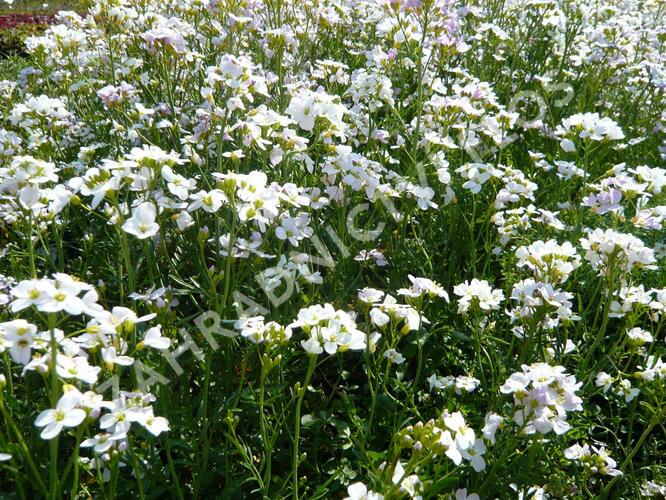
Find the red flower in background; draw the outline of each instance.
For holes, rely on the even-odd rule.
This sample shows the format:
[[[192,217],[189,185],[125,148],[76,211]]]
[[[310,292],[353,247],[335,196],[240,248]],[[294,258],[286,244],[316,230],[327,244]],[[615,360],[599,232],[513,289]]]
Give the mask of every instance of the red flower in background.
[[[46,14],[38,14],[18,13],[16,14],[8,14],[0,15],[0,30],[5,29],[9,29],[24,25],[43,25],[51,23],[55,17],[54,15]]]

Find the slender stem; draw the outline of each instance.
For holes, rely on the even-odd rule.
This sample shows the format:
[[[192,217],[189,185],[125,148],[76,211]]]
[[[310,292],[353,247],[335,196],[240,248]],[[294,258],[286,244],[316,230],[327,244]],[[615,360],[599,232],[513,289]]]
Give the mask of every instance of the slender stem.
[[[37,485],[41,491],[45,498],[48,496],[48,491],[32,458],[26,443],[21,433],[14,423],[4,404],[4,400],[0,390],[0,410],[5,420],[7,427],[10,428],[16,437],[20,449],[33,475]]]
[[[179,483],[172,456],[171,455],[171,444],[168,436],[165,436],[166,443],[166,453],[168,465],[169,470],[172,478],[173,484],[176,490],[176,495],[179,500],[185,500],[181,490]]]
[[[30,272],[33,279],[37,278],[35,262],[34,247],[34,243],[32,238],[33,228],[33,217],[31,211],[28,218],[28,233],[27,237],[28,245],[29,263],[30,267]]]
[[[298,500],[298,489],[299,485],[298,468],[300,460],[299,451],[300,425],[301,415],[301,407],[304,396],[316,366],[317,359],[316,355],[309,355],[309,365],[305,380],[303,385],[297,387],[298,395],[295,412],[295,421],[294,438],[292,462],[293,496],[293,500]]]
[[[366,349],[366,365],[368,384],[369,389],[371,398],[371,403],[370,412],[368,420],[367,427],[364,439],[364,446],[367,446],[367,441],[371,433],[374,417],[376,406],[376,394],[375,389],[372,382],[372,376],[370,346],[368,341],[368,345]]]
[[[136,291],[134,273],[131,261],[129,248],[129,244],[128,240],[127,235],[123,230],[119,229],[119,231],[121,242],[121,246],[128,282],[129,289],[129,293],[132,293]],[[125,300],[125,296],[121,296],[121,301]]]
[[[630,453],[625,459],[620,468],[620,470],[624,470],[629,464],[638,451],[640,450],[644,442],[657,424],[659,424],[666,415],[666,410],[662,409],[658,414],[654,414],[648,426],[644,431]],[[608,498],[608,495],[613,485],[621,476],[615,476],[606,486],[602,491],[599,498]]]
[[[134,452],[130,451],[130,456],[131,454],[133,468],[137,483],[139,496],[140,500],[142,500],[145,498],[140,470],[139,471],[139,466],[138,461]],[[131,445],[129,441],[129,436],[128,438],[128,448],[131,450]]]
[[[265,403],[265,387],[267,375],[266,364],[267,358],[266,360],[262,354],[261,365],[260,386],[258,400],[259,410],[259,420],[261,440],[264,447],[264,453],[266,464],[264,474],[264,497],[268,496],[271,478],[272,456],[272,448],[266,430],[264,409]]]
[[[193,498],[197,498],[199,493],[202,479],[204,474],[207,469],[210,445],[209,422],[207,414],[208,400],[209,395],[211,366],[213,353],[208,351],[206,358],[202,399],[202,417],[203,419],[201,435],[200,439],[204,439],[205,441],[201,465],[198,471],[197,477],[194,488]]]
[[[481,356],[481,342],[479,330],[480,322],[480,318],[477,316],[474,321],[474,336],[476,356],[478,367],[479,372],[483,387],[484,394],[488,394],[488,389],[487,382],[484,371]]]
[[[55,314],[48,314],[48,322],[50,334],[50,351],[49,369],[51,377],[51,389],[50,393],[51,407],[55,409],[59,398],[59,383],[56,369],[58,350],[58,343],[55,336],[55,332],[56,318]],[[49,496],[54,499],[58,497],[58,482],[57,463],[58,457],[59,435],[49,441],[50,452]]]

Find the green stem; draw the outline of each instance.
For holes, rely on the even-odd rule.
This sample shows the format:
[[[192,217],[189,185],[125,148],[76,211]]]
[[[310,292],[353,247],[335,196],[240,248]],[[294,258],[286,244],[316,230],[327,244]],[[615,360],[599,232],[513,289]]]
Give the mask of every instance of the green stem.
[[[488,387],[487,382],[483,368],[481,356],[481,342],[479,330],[480,320],[477,316],[474,321],[474,332],[475,348],[478,367],[479,372],[483,387],[484,394],[488,394]]]
[[[298,489],[299,485],[298,468],[300,460],[299,451],[300,426],[302,401],[316,366],[317,359],[316,355],[309,355],[309,365],[303,386],[297,386],[298,396],[295,412],[295,419],[294,440],[292,462],[293,496],[293,500],[298,500]]]
[[[166,453],[168,465],[169,470],[172,478],[173,484],[176,490],[176,495],[179,500],[185,500],[181,490],[175,468],[172,456],[171,455],[171,444],[168,436],[165,436],[166,443]]]
[[[30,267],[30,272],[33,279],[37,278],[35,261],[34,248],[34,243],[32,238],[33,228],[33,222],[32,211],[28,218],[28,233],[27,237],[28,245],[29,263]]]
[[[631,453],[626,457],[620,469],[624,471],[638,451],[639,451],[645,441],[656,425],[660,423],[662,419],[666,416],[666,412],[663,408],[658,414],[654,414],[648,426],[644,431],[636,444],[632,449]],[[615,476],[606,486],[602,491],[599,498],[608,498],[610,490],[615,483],[621,476]]]
[[[52,408],[56,408],[57,402],[59,398],[59,388],[58,377],[56,369],[58,350],[58,343],[55,336],[55,332],[56,318],[55,314],[48,314],[48,322],[50,334],[50,351],[49,369],[51,377],[51,384],[50,399]],[[57,464],[58,454],[59,437],[56,436],[49,441],[50,452],[49,496],[55,500],[59,496],[58,491],[59,487],[58,482]]]
[[[7,427],[12,430],[18,442],[18,445],[34,477],[36,483],[45,498],[48,496],[48,491],[32,458],[26,443],[21,433],[14,423],[4,404],[4,400],[0,391],[0,410],[5,420]]]
[[[261,369],[259,395],[259,420],[261,440],[264,447],[264,453],[266,464],[264,474],[264,497],[268,497],[271,478],[272,456],[272,448],[266,430],[264,409],[265,403],[265,385],[267,376],[266,369],[266,360],[262,354],[261,365]]]

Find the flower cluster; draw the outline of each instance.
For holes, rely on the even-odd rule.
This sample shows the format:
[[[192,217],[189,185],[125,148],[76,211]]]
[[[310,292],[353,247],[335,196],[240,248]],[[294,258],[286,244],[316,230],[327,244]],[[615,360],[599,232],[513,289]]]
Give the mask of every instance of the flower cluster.
[[[515,410],[513,420],[525,434],[532,434],[536,432],[546,434],[552,431],[559,435],[566,433],[572,427],[567,421],[567,417],[570,412],[576,412],[583,410],[582,399],[575,394],[582,386],[573,375],[567,375],[564,366],[553,366],[543,363],[536,363],[531,365],[522,365],[522,371],[512,374],[500,388],[502,393],[513,395]]]
[[[289,325],[289,329],[299,328],[308,335],[308,340],[301,341],[301,345],[308,354],[318,355],[323,353],[332,354],[349,350],[360,350],[366,347],[366,335],[358,329],[353,316],[346,312],[336,309],[330,304],[312,306],[300,310],[295,321]]]

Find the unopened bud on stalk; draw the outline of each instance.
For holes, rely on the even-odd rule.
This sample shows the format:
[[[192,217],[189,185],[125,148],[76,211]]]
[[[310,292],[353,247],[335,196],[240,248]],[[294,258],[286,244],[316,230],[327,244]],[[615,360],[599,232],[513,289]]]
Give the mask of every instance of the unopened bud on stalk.
[[[199,232],[198,236],[197,237],[200,242],[204,242],[208,239],[209,235],[209,230],[207,226],[203,226]]]

